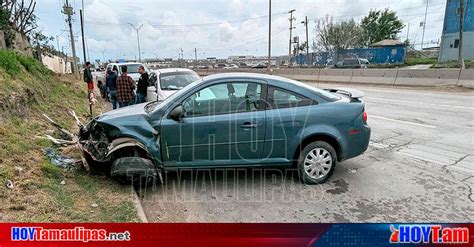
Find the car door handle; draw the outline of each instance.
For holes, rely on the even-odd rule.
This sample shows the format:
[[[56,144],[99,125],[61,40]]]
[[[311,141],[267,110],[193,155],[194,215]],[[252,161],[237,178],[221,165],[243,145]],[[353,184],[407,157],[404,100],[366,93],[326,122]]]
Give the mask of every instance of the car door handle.
[[[246,122],[241,125],[239,126],[242,128],[248,129],[250,128],[254,128],[258,127],[258,124],[254,124],[249,122]]]

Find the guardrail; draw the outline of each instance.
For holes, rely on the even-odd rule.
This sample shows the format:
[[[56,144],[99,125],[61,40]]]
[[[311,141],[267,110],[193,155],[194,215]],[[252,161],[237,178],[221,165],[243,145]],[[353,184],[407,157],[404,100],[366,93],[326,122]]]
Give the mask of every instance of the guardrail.
[[[279,69],[274,69],[271,74],[275,75],[285,77],[301,81],[318,82],[360,83],[363,84],[377,84],[397,86],[424,86],[428,87],[439,86],[460,86],[468,88],[474,88],[474,69],[467,69],[463,70],[459,69],[389,69],[322,69],[300,68],[283,68]],[[195,70],[199,75],[204,76],[218,73],[239,72],[262,73],[267,73],[267,69],[245,69],[231,70],[209,69],[207,70]]]

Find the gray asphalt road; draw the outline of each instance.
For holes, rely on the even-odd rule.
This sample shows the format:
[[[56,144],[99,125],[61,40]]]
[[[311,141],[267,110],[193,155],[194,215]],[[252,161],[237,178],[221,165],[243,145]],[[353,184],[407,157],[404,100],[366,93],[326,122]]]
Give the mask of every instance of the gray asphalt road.
[[[331,179],[323,185],[311,186],[301,184],[296,178],[297,174],[289,170],[250,170],[212,171],[169,173],[165,184],[141,191],[143,207],[149,220],[159,222],[388,222],[474,222],[474,91],[464,91],[357,86],[351,85],[366,92],[365,99],[369,116],[369,123],[373,129],[372,140],[368,151],[362,156],[340,163]],[[339,86],[343,85],[315,85],[320,87]]]

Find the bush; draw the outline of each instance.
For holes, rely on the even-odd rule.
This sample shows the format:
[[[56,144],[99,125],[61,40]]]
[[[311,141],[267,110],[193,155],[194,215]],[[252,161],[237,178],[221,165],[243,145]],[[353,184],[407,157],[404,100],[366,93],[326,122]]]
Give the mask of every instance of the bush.
[[[19,72],[20,68],[17,57],[17,55],[13,52],[6,50],[0,50],[0,68],[3,68],[8,74],[12,76],[15,74]]]
[[[18,75],[21,71],[22,67],[27,71],[33,74],[38,73],[46,76],[53,75],[53,72],[46,68],[42,63],[35,59],[21,54],[18,54],[12,51],[8,50],[0,50],[0,68],[3,68],[9,75],[14,76]]]
[[[31,57],[26,56],[18,54],[17,53],[17,58],[21,64],[28,72],[33,73],[39,73],[43,75],[51,75],[54,73],[48,69],[42,64],[37,60]]]

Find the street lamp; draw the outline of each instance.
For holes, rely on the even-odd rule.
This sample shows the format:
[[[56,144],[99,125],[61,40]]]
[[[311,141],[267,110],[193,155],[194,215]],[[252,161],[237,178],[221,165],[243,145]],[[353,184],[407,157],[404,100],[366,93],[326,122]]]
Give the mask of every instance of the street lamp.
[[[141,52],[140,43],[139,32],[140,30],[143,26],[143,24],[141,25],[137,28],[135,28],[135,26],[133,24],[129,23],[128,24],[136,31],[137,35],[138,50],[139,56],[139,60],[141,63]]]

